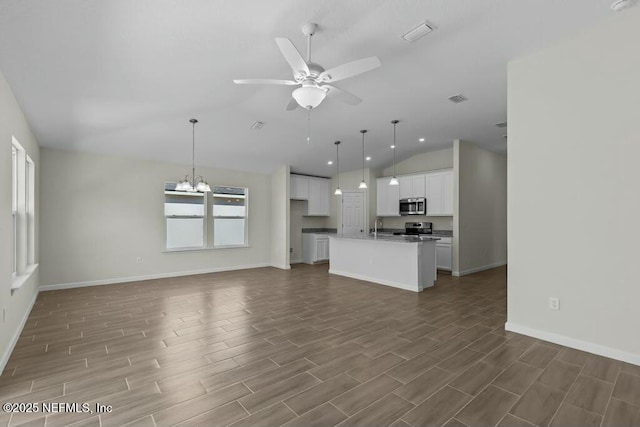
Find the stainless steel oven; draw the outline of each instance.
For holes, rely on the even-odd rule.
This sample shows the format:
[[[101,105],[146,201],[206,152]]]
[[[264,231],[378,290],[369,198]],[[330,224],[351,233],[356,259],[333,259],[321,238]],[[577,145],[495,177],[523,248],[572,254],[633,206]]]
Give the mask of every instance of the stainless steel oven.
[[[399,210],[401,215],[426,215],[426,198],[408,198],[406,199],[400,199],[400,206]]]

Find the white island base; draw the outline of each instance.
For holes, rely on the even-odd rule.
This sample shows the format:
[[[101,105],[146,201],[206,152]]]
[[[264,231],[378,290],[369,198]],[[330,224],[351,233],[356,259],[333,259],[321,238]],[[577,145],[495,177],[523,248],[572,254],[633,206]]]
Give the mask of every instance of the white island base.
[[[419,241],[398,237],[346,236],[336,235],[330,237],[330,260],[329,273],[367,281],[417,292],[432,286],[436,278],[436,239]]]

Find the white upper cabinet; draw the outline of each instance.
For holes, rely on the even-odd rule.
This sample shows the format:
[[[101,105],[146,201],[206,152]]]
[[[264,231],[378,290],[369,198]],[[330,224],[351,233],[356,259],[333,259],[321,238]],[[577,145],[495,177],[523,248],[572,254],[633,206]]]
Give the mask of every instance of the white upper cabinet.
[[[453,170],[446,170],[427,174],[426,181],[427,216],[453,216]]]
[[[308,201],[305,205],[306,209],[304,216],[330,216],[330,180],[325,178],[319,178],[290,174],[291,180],[290,199]]]
[[[296,175],[290,175],[291,179],[290,192],[291,192],[290,199],[303,200],[309,200],[309,178],[304,176]]]
[[[390,186],[389,184],[391,177],[377,178],[377,206],[376,215],[380,217],[387,216],[400,216],[399,211],[400,190],[400,186]]]
[[[399,199],[426,197],[425,182],[425,175],[412,175],[410,176],[403,176],[398,178],[399,182]]]

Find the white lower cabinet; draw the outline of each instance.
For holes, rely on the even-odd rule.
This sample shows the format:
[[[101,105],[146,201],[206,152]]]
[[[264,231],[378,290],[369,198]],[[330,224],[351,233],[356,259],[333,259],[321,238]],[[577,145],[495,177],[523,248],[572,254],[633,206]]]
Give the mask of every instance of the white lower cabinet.
[[[452,271],[452,238],[448,237],[443,237],[436,243],[436,263],[438,269]]]
[[[327,261],[329,260],[329,237],[325,234],[303,233],[302,238],[302,259],[304,263],[311,264],[318,262]]]

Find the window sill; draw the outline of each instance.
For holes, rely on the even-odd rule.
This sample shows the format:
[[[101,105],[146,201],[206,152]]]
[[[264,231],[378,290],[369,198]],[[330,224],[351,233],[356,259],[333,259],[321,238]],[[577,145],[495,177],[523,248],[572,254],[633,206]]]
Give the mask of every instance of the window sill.
[[[11,285],[11,292],[12,294],[24,285],[28,281],[38,268],[40,264],[34,264],[27,266],[26,271],[22,274],[13,277]]]
[[[248,245],[242,245],[220,246],[215,247],[195,248],[186,248],[164,249],[161,253],[174,253],[197,252],[203,252],[228,249],[246,248],[250,248],[252,246]]]

